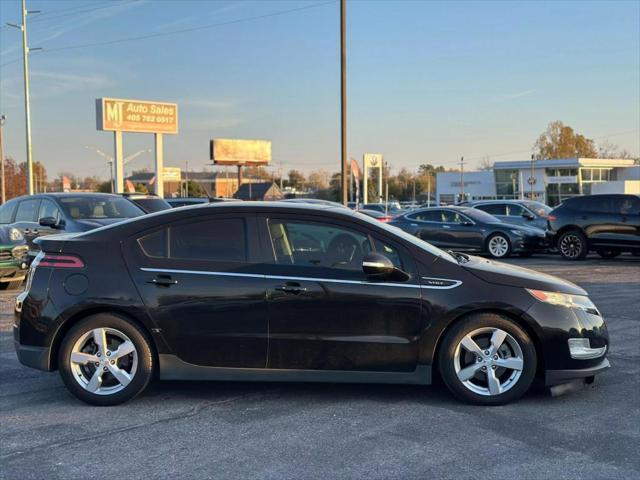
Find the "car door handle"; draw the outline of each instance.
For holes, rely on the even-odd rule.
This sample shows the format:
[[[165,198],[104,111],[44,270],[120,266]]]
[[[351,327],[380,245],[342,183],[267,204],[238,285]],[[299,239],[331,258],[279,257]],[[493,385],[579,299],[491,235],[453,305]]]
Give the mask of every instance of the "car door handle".
[[[178,282],[177,280],[173,280],[170,276],[166,276],[160,275],[150,280],[146,283],[156,284],[154,285],[166,287],[177,284]]]
[[[285,293],[298,294],[302,292],[306,292],[308,288],[302,287],[301,288],[300,284],[294,283],[289,283],[289,282],[284,285],[279,286],[275,287],[275,290],[284,292]]]

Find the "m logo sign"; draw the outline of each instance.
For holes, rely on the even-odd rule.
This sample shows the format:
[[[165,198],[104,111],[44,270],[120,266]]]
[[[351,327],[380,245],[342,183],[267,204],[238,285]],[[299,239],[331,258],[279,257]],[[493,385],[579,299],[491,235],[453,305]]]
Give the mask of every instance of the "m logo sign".
[[[178,109],[176,104],[135,100],[101,98],[96,100],[97,130],[145,133],[159,133],[176,134],[178,129],[177,124]]]

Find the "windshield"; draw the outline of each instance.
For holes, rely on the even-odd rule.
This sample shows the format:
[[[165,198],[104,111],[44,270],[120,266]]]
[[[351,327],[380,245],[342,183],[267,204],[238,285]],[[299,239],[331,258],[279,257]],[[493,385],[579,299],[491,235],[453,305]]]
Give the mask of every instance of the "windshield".
[[[501,223],[501,220],[494,216],[481,210],[475,209],[466,209],[462,211],[462,213],[472,218],[472,219],[482,223]]]
[[[540,217],[546,218],[552,210],[552,208],[546,205],[539,202],[526,202],[525,205],[527,207]]]
[[[67,216],[75,220],[89,219],[92,220],[116,218],[131,218],[140,216],[146,213],[130,201],[120,197],[84,196],[58,198],[59,203]]]
[[[392,234],[405,240],[435,256],[440,257],[453,263],[458,263],[454,257],[448,253],[406,232],[399,228],[379,221],[362,213],[356,212],[355,213],[358,217],[378,227],[388,231]]]

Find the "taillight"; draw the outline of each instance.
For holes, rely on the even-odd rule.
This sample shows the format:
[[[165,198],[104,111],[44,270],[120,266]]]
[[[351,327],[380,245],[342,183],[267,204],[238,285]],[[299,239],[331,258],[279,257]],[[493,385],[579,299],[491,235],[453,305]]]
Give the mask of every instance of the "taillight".
[[[557,220],[557,217],[554,215],[548,215],[547,218],[548,220],[553,221]]]
[[[66,255],[46,253],[40,253],[33,263],[35,268],[36,267],[69,268],[84,268],[84,262],[78,257],[74,255]]]
[[[378,218],[379,221],[387,223],[393,219],[393,217],[389,216],[383,216]]]

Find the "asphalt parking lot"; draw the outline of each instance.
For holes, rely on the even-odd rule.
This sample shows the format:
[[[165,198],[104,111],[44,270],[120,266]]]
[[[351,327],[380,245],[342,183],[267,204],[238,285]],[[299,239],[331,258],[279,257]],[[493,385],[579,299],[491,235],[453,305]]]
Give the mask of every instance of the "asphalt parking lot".
[[[607,261],[595,257],[573,264],[547,255],[526,259],[514,258],[509,262],[557,275],[579,284],[588,291],[607,319],[612,343],[609,358],[613,367],[582,391],[555,398],[539,389],[513,405],[484,408],[459,404],[439,385],[428,387],[381,385],[158,382],[134,401],[119,407],[101,408],[86,406],[66,391],[59,376],[22,367],[16,359],[11,332],[14,291],[0,294],[0,479],[59,478],[297,478],[479,478],[500,479],[523,478],[640,478],[640,258],[627,255]]]

